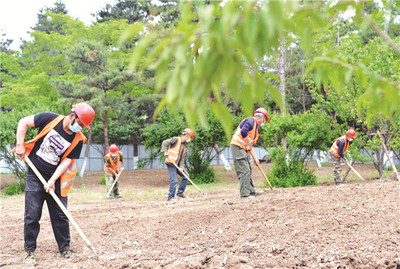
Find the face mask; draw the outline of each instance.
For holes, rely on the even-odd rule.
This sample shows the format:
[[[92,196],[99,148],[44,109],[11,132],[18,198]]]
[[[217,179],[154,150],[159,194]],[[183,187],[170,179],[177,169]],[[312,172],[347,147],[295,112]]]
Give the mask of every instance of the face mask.
[[[349,138],[348,141],[351,142],[354,140],[351,138]]]
[[[76,122],[72,125],[70,124],[69,128],[72,132],[76,133],[82,130],[82,127]]]
[[[192,140],[189,138],[185,141],[188,143]]]
[[[115,157],[117,154],[118,153],[113,154],[112,152],[111,155],[111,156]]]
[[[264,124],[264,123],[263,121],[260,125],[261,128]]]

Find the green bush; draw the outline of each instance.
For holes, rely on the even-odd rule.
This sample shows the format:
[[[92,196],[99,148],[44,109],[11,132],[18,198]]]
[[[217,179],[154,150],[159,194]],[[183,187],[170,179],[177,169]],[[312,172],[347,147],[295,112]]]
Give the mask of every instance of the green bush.
[[[198,183],[212,183],[216,181],[216,177],[214,169],[209,166],[209,162],[206,160],[202,159],[201,153],[198,152],[200,151],[196,151],[191,154],[190,155],[189,160],[190,164],[196,163],[196,165],[192,165],[192,166],[188,168],[188,173],[189,171],[190,178],[195,184]]]
[[[103,175],[99,180],[99,184],[104,185],[106,185],[106,182],[104,172]]]
[[[25,180],[21,180],[17,182],[13,182],[6,187],[4,189],[4,195],[9,196],[16,195],[24,193],[25,187]]]
[[[306,167],[303,162],[296,160],[292,159],[286,160],[286,153],[282,147],[278,147],[270,150],[269,155],[271,158],[273,163],[273,167],[271,172],[268,177],[271,184],[275,187],[294,187],[312,185],[317,185],[316,177],[313,172]]]

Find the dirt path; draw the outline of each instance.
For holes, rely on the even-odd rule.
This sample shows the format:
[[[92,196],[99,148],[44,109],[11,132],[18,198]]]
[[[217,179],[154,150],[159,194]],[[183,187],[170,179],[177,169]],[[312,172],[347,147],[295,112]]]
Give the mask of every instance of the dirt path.
[[[393,181],[377,181],[357,182],[337,187],[327,183],[320,186],[269,190],[264,189],[265,194],[254,199],[238,199],[238,182],[233,172],[218,172],[220,184],[208,186],[199,186],[209,194],[203,197],[193,186],[188,186],[188,197],[169,204],[165,201],[169,182],[166,169],[155,170],[126,171],[120,186],[123,198],[115,200],[104,199],[105,187],[97,183],[102,173],[88,173],[83,180],[79,179],[69,200],[69,210],[99,254],[96,259],[71,225],[72,247],[78,255],[74,260],[68,261],[57,258],[57,249],[46,208],[43,215],[36,253],[38,262],[34,268],[255,268],[400,268],[400,183]],[[1,198],[0,268],[23,268],[23,224],[24,196]],[[261,190],[262,180],[254,169],[256,187]],[[358,167],[365,177],[371,174],[368,167]],[[330,167],[317,172],[330,171]]]

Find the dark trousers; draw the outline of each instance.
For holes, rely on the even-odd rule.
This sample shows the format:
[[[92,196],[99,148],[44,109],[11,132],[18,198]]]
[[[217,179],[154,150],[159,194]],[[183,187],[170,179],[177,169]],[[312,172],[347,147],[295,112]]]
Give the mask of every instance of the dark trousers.
[[[70,236],[69,223],[68,219],[48,192],[42,191],[25,191],[25,204],[24,227],[24,240],[25,242],[24,247],[26,252],[34,252],[36,248],[37,244],[36,244],[38,235],[40,230],[40,224],[39,222],[41,218],[44,201],[46,201],[50,217],[54,235],[60,252],[65,251],[70,249]],[[57,195],[60,199],[63,205],[67,208],[67,197],[62,197],[61,195]]]

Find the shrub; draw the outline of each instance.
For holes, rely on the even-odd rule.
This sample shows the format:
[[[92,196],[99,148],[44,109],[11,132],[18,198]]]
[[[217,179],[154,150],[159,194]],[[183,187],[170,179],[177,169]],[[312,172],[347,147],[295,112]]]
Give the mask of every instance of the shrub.
[[[189,155],[189,163],[192,164],[196,163],[196,165],[192,165],[188,169],[188,173],[189,171],[190,178],[195,184],[198,183],[212,183],[216,181],[216,177],[214,169],[209,166],[209,162],[206,160],[202,159],[201,153],[198,151],[196,151]]]
[[[104,172],[103,175],[99,180],[99,184],[104,185],[106,185],[106,182]]]
[[[13,182],[6,187],[4,189],[4,193],[7,197],[8,196],[16,195],[24,193],[25,187],[25,180],[21,180],[17,182]]]
[[[270,150],[269,155],[271,158],[273,163],[273,167],[271,172],[268,177],[271,183],[275,187],[294,187],[312,185],[317,185],[316,177],[313,172],[306,167],[303,162],[292,158],[286,159],[286,153],[282,147],[278,147]]]

